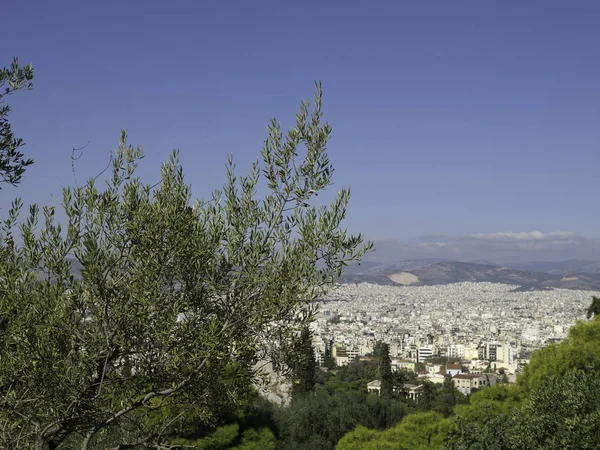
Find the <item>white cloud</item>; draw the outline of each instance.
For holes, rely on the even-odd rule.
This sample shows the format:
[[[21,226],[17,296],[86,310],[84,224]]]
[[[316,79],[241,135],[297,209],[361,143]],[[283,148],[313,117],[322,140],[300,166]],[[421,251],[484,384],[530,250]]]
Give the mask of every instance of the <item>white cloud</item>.
[[[482,259],[493,261],[555,261],[573,259],[579,259],[600,260],[600,242],[583,237],[569,231],[560,231],[544,232],[536,231],[513,231],[459,235],[427,234],[413,240],[403,242],[388,240],[381,245],[375,244],[378,249],[370,259],[389,262],[415,258],[440,258],[457,259],[467,261]]]
[[[570,239],[574,237],[574,233],[566,231],[561,231],[544,233],[539,231],[532,231],[528,232],[501,232],[485,234],[476,234],[470,235],[470,237],[488,240],[501,240],[524,241],[541,241],[551,239],[557,241],[563,239]]]

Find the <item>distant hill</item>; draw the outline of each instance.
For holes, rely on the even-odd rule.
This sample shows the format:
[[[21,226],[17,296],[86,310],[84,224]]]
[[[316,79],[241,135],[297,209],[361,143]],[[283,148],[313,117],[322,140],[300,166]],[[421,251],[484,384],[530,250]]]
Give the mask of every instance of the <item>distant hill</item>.
[[[383,263],[370,261],[366,261],[360,264],[360,265],[356,263],[350,264],[346,271],[346,276],[357,275],[384,275],[393,273],[418,269],[424,266],[441,262],[450,261],[446,259],[433,258],[425,259],[412,259],[399,261],[391,263]]]
[[[478,260],[468,261],[473,264],[487,265],[492,266],[499,266],[499,264],[494,263],[487,260],[485,260],[479,259],[481,260]]]
[[[596,274],[600,273],[600,261],[580,260],[573,260],[548,262],[530,262],[510,263],[506,265],[513,269],[528,271],[543,272],[559,275],[563,275],[571,273],[581,273]]]
[[[341,281],[347,283],[358,283],[365,282],[382,285],[399,285],[403,284],[420,285],[441,285],[467,281],[476,282],[491,282],[518,285],[523,290],[539,290],[553,288],[592,290],[600,291],[600,272],[591,272],[596,266],[600,271],[600,262],[577,260],[558,262],[536,262],[508,264],[504,266],[469,262],[462,262],[440,259],[413,259],[389,263],[382,263],[367,261],[360,264],[350,264]],[[81,277],[81,265],[73,258],[69,258],[72,265],[72,270],[77,279]],[[415,276],[418,281],[413,282]]]
[[[411,260],[392,264],[369,265],[369,269],[361,273],[351,272],[344,276],[344,281],[353,283],[364,282],[387,285],[395,285],[414,278],[405,274],[413,274],[419,281],[411,284],[415,285],[442,285],[460,282],[490,282],[517,285],[523,290],[540,290],[554,288],[589,290],[600,290],[600,274],[573,272],[557,274],[513,269],[505,266],[449,261],[428,262],[424,260]],[[400,282],[395,283],[392,278]]]
[[[558,281],[561,277],[550,274],[521,271],[510,269],[506,267],[458,262],[443,262],[422,267],[422,268],[412,271],[419,279],[422,284],[429,285],[447,284],[451,283],[468,281],[477,282],[491,282],[518,285],[525,289],[530,288],[539,288],[546,287],[546,284]]]

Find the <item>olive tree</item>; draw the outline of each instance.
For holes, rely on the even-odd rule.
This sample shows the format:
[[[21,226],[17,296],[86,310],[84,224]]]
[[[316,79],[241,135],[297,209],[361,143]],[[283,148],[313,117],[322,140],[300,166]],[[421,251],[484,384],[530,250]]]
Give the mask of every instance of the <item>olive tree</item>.
[[[333,168],[326,152],[331,126],[322,122],[322,93],[318,84],[313,105],[303,101],[294,125],[285,135],[273,119],[260,157],[245,176],[237,178],[232,160],[227,161],[227,183],[205,200],[192,201],[176,151],[162,167],[159,184],[146,184],[135,175],[143,150],[130,146],[123,131],[104,188],[91,178],[84,186],[64,189],[61,205],[67,220],[58,222],[51,207],[31,206],[27,218],[20,218],[21,201],[15,201],[0,234],[0,446],[4,448],[163,448],[190,414],[200,423],[211,424],[218,419],[220,408],[238,404],[247,395],[249,385],[261,378],[260,362],[279,359],[283,345],[314,317],[314,301],[333,285],[349,261],[358,259],[373,247],[359,235],[351,235],[341,226],[351,194],[343,188],[329,205],[316,205],[314,197],[332,184]]]
[[[12,130],[11,124],[8,120],[8,116],[10,111],[10,105],[6,104],[6,97],[20,90],[28,89],[32,89],[33,69],[31,65],[20,66],[17,58],[14,58],[12,64],[8,67],[0,69],[0,190],[3,182],[13,185],[19,184],[27,166],[33,164],[33,160],[24,156],[20,149],[24,144],[22,139],[15,136]]]

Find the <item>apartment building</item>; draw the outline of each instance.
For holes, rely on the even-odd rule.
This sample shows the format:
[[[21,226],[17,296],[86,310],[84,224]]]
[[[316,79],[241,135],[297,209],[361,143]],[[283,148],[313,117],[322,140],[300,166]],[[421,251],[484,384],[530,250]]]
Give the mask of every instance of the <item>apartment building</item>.
[[[452,378],[454,385],[460,392],[466,395],[470,395],[474,389],[479,389],[496,384],[496,376],[489,374],[458,374]]]
[[[426,362],[429,359],[433,356],[433,345],[429,344],[429,345],[419,347],[417,351],[417,362],[422,363]]]

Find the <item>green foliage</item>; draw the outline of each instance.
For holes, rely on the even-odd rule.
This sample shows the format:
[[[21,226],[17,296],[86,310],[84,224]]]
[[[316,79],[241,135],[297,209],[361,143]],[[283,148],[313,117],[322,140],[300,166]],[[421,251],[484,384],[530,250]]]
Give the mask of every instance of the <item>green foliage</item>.
[[[458,405],[454,409],[456,427],[447,441],[445,448],[449,450],[500,450],[509,449],[507,437],[512,421],[512,415],[522,407],[524,400],[523,390],[514,385],[497,384],[479,391],[470,396],[468,404]]]
[[[21,66],[15,57],[10,67],[0,69],[0,190],[2,182],[14,185],[19,183],[26,169],[29,165],[33,164],[33,160],[25,157],[23,153],[19,150],[24,144],[23,140],[15,136],[8,118],[10,111],[10,105],[5,104],[5,97],[19,90],[32,89],[33,69],[31,65]]]
[[[438,399],[438,390],[435,384],[428,380],[422,379],[420,383],[422,387],[422,391],[417,403],[419,409],[425,411],[432,410]]]
[[[376,431],[360,426],[343,437],[337,445],[336,450],[432,450],[442,448],[445,438],[455,427],[453,421],[433,412],[420,413],[407,415],[398,425],[383,431]]]
[[[580,322],[571,328],[568,339],[557,345],[549,346],[534,353],[518,386],[500,385],[484,389],[470,397],[470,405],[462,405],[455,408],[458,429],[447,442],[447,449],[458,450],[494,449],[498,450],[561,449],[594,449],[600,447],[600,382],[599,372],[600,320],[597,316],[592,322]]]
[[[341,380],[337,377],[332,377],[326,381],[323,385],[323,389],[327,391],[331,395],[338,391],[343,391],[352,390],[365,393],[367,389],[367,385],[368,381],[364,379],[358,379],[353,381],[347,382]]]
[[[315,372],[315,383],[318,384],[322,385],[332,378],[335,378],[335,374],[332,371],[321,368],[318,368]]]
[[[468,407],[457,408],[457,421],[458,429],[453,433],[446,446],[447,450],[525,450],[592,449],[600,448],[600,380],[595,373],[575,369],[562,376],[553,376],[545,380],[529,394],[523,404],[522,391],[517,388],[512,388],[508,391],[499,388],[487,396],[483,396],[494,388],[485,389],[476,394],[481,397]]]
[[[318,85],[313,111],[304,101],[296,118],[296,125],[284,137],[277,122],[272,121],[262,153],[262,164],[255,162],[248,175],[237,179],[231,159],[227,166],[227,183],[207,200],[193,203],[176,151],[163,166],[158,185],[145,184],[134,174],[143,152],[129,145],[124,131],[112,162],[112,171],[103,190],[97,187],[95,178],[82,187],[64,188],[62,204],[67,220],[61,225],[54,218],[54,209],[31,207],[29,216],[19,228],[22,246],[15,237],[21,203],[16,200],[0,232],[0,447],[53,449],[77,435],[83,449],[100,445],[106,434],[119,437],[121,445],[155,446],[164,444],[180,423],[194,417],[201,426],[216,426],[250,395],[250,384],[257,379],[259,362],[271,359],[285,373],[280,349],[313,318],[313,302],[329,288],[350,260],[358,259],[370,246],[361,247],[362,236],[350,236],[342,227],[350,192],[342,189],[329,206],[312,206],[314,196],[331,185],[333,170],[325,150],[332,128],[321,124],[321,89]],[[81,279],[72,274],[73,258],[81,268]],[[256,191],[265,192],[264,198],[257,198]]]
[[[341,439],[336,447],[336,450],[356,450],[363,449],[367,450],[376,448],[384,450],[385,448],[381,439],[378,439],[381,433],[376,430],[373,430],[361,425],[357,427],[351,432],[347,434]]]
[[[335,358],[330,355],[325,355],[324,358],[323,367],[328,368],[326,369],[332,370],[336,368],[336,363]]]
[[[308,326],[304,326],[298,336],[293,336],[289,342],[284,342],[284,346],[287,364],[290,370],[292,385],[292,396],[303,395],[313,391],[315,385],[317,365],[312,344],[312,335]]]
[[[317,388],[315,395],[302,397],[294,400],[288,408],[280,410],[276,417],[277,426],[280,431],[280,447],[287,449],[305,449],[320,450],[331,449],[343,434],[353,428],[359,421],[361,412],[360,403],[361,394],[346,390],[330,394],[323,389]]]
[[[456,406],[454,411],[456,416],[470,422],[485,422],[489,415],[509,415],[516,409],[522,406],[525,398],[524,394],[522,389],[515,385],[496,384],[476,392],[469,397],[469,403]]]
[[[589,371],[576,369],[569,371],[565,376],[554,376],[544,380],[540,386],[531,393],[523,409],[517,412],[514,419],[514,426],[509,435],[513,450],[554,450],[570,448],[575,449],[600,449],[600,379],[595,371]]]
[[[377,342],[373,352],[378,362],[378,378],[381,382],[381,388],[380,395],[384,398],[391,398],[394,394],[394,379],[391,367],[391,359],[389,353],[389,345],[382,342]]]
[[[592,302],[588,308],[586,316],[589,319],[596,316],[600,315],[600,297],[593,296],[592,298]]]
[[[577,368],[587,371],[592,371],[600,374],[600,316],[596,316],[591,322],[580,321],[569,330],[568,338],[557,344],[549,345],[533,353],[529,364],[525,367],[524,372],[517,382],[527,390],[533,390],[542,384],[544,379],[554,376],[564,376],[571,370]]]
[[[205,438],[195,440],[179,438],[171,439],[169,443],[170,445],[193,446],[203,450],[221,450],[231,448],[235,441],[239,435],[239,424],[232,424],[217,428],[215,431]]]
[[[252,429],[245,430],[242,435],[242,443],[231,448],[238,450],[276,450],[276,440],[272,431],[267,428],[262,428],[258,430]]]
[[[508,442],[508,435],[512,421],[510,416],[493,412],[489,409],[484,409],[481,415],[478,422],[470,422],[460,417],[455,418],[456,428],[449,433],[444,446],[444,450],[510,450],[511,448]]]
[[[378,364],[377,360],[360,360],[356,358],[346,366],[341,367],[336,369],[336,376],[338,380],[345,382],[351,382],[359,380],[365,380],[368,382],[375,380],[378,376]]]
[[[450,416],[453,412],[455,407],[458,403],[465,403],[468,401],[466,397],[455,388],[451,376],[447,375],[444,380],[443,385],[438,387],[432,392],[432,383],[426,381],[423,385],[424,389],[423,393],[417,405],[422,410],[430,410],[438,413],[446,417]]]
[[[180,438],[170,440],[169,445],[175,448],[187,448],[195,448],[199,450],[224,450],[228,449],[247,450],[275,450],[276,446],[276,441],[273,432],[267,428],[263,427],[258,429],[250,428],[240,431],[239,424],[232,424],[217,428],[213,433],[206,437],[201,439],[184,439]]]
[[[358,425],[381,429],[386,428],[396,423],[406,415],[409,409],[405,403],[394,399],[385,399],[346,387],[329,392],[318,385],[315,394],[301,397],[292,401],[289,407],[280,409],[276,414],[276,426],[279,431],[279,443],[278,448],[287,449],[325,450],[334,448],[339,440]],[[337,381],[341,386],[345,383]]]

